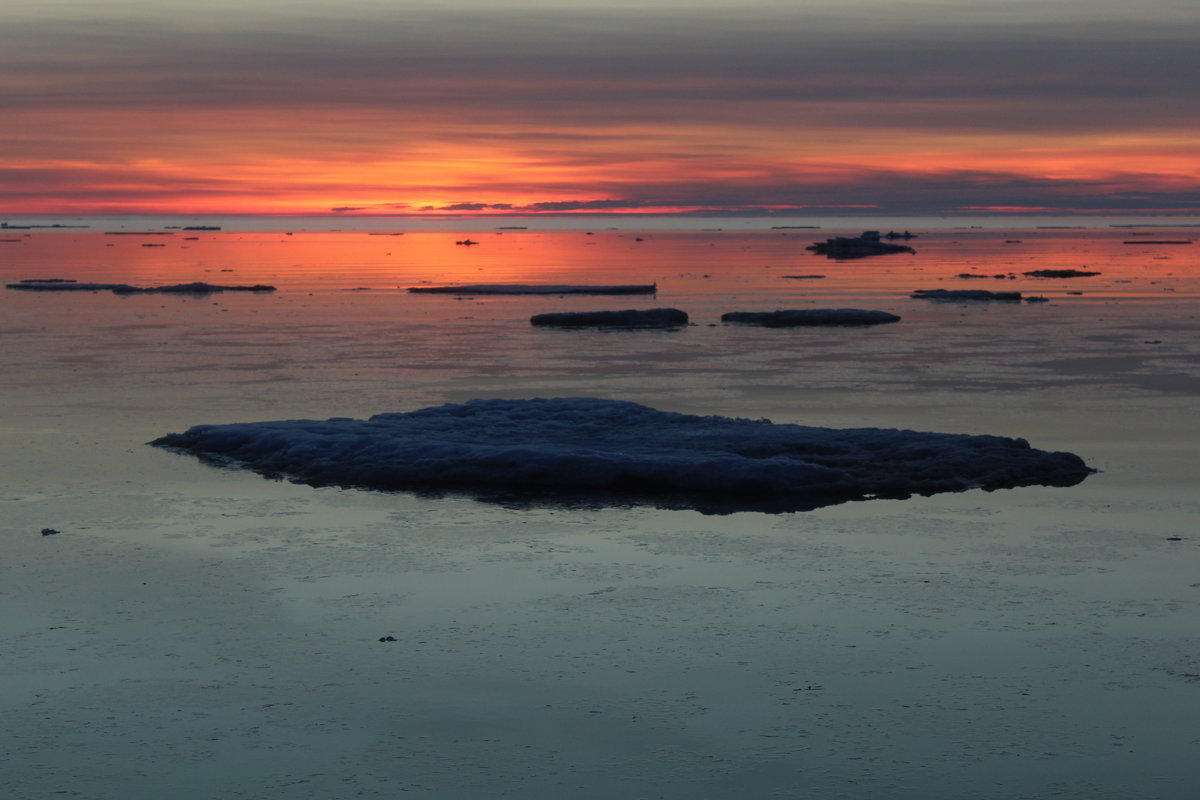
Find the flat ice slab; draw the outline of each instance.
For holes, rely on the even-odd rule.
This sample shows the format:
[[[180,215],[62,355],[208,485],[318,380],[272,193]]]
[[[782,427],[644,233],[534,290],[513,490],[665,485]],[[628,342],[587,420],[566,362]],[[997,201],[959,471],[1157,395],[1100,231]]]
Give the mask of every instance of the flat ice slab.
[[[68,279],[26,279],[19,282],[6,284],[5,288],[30,291],[106,291],[133,290],[136,288],[128,284],[118,283],[79,282]]]
[[[657,291],[656,284],[642,285],[589,285],[557,284],[460,284],[456,285],[408,287],[408,291],[414,293],[481,294],[545,294],[549,295],[578,294],[627,295],[634,294],[653,294]]]
[[[1022,297],[1021,293],[1016,291],[1002,291],[996,292],[985,290],[957,290],[936,289],[932,290],[917,290],[911,293],[911,297],[921,299],[957,301],[1020,301]]]
[[[634,309],[581,312],[546,313],[534,315],[529,319],[533,326],[565,327],[575,328],[582,327],[629,328],[676,328],[688,325],[689,318],[686,312],[673,308],[657,308],[641,310]]]
[[[900,320],[899,316],[884,311],[853,309],[804,309],[802,310],[782,310],[771,312],[729,312],[721,316],[722,322],[755,325],[766,327],[830,326],[849,326],[872,325],[896,322]]]
[[[209,294],[230,291],[255,292],[274,292],[276,287],[267,285],[216,285],[203,282],[195,282],[154,287],[139,287],[122,283],[83,283],[68,279],[27,279],[16,283],[7,284],[5,288],[33,291],[111,291],[118,294],[154,294],[158,293],[177,294]]]
[[[1039,269],[1022,273],[1026,276],[1045,278],[1062,278],[1099,276],[1101,273],[1097,271],[1091,271],[1071,269]]]
[[[250,469],[268,477],[319,486],[464,493],[478,499],[514,503],[646,503],[718,514],[741,510],[796,511],[852,500],[905,497],[978,488],[989,490],[1029,485],[1073,486],[1093,471],[1075,454],[1034,450],[1023,439],[868,428],[839,430],[743,419],[664,412],[630,402],[585,398],[479,400],[403,413],[384,413],[363,421],[346,418],[202,425],[157,439],[149,444],[194,455],[217,465]]]

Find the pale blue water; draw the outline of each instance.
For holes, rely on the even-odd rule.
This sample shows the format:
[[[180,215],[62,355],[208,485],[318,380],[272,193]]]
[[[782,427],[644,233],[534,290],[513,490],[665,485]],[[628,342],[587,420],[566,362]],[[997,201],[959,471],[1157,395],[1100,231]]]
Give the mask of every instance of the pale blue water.
[[[812,256],[803,246],[836,230],[668,231],[585,230],[471,231],[479,246],[454,245],[462,233],[413,230],[397,237],[255,227],[150,240],[83,229],[0,231],[0,270],[6,282],[33,277],[159,282],[273,282],[273,295],[0,294],[0,538],[0,639],[6,642],[0,698],[7,738],[0,788],[6,796],[320,798],[415,793],[440,798],[765,797],[1192,798],[1200,557],[1196,538],[1200,379],[1199,245],[1123,245],[1128,239],[1190,239],[1189,229],[940,229],[882,220],[879,229],[910,227],[917,254],[842,262]],[[662,409],[838,427],[878,426],[1027,437],[1035,447],[1075,452],[1101,471],[1079,485],[846,504],[800,514],[711,516],[646,508],[508,509],[452,498],[319,490],[209,467],[143,443],[197,423],[365,415],[475,398],[573,395],[629,399]],[[478,281],[658,282],[656,298],[457,297],[409,295],[409,284]],[[683,307],[695,323],[682,331],[550,331],[528,325],[532,312],[651,305]],[[900,323],[856,330],[775,330],[722,326],[722,311],[847,306],[891,310]],[[1046,304],[934,304],[907,296],[916,288],[1009,288],[1048,297]],[[1039,280],[1021,274],[1037,268],[1095,269],[1099,277]]]

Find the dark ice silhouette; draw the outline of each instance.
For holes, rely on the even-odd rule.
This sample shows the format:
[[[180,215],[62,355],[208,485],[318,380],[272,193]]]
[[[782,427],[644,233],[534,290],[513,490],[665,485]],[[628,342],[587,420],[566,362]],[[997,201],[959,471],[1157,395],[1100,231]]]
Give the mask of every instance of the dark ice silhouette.
[[[581,294],[612,295],[653,294],[657,292],[656,284],[612,285],[538,284],[455,284],[408,287],[409,293],[474,294],[513,295],[518,294],[552,294],[556,295]]]
[[[858,237],[834,237],[813,244],[806,248],[816,254],[835,259],[849,259],[888,254],[917,252],[911,247],[884,241],[878,231],[865,231]],[[913,234],[908,234],[907,238],[913,238]],[[898,234],[895,236],[904,237]]]
[[[1042,269],[1024,272],[1023,275],[1032,277],[1047,278],[1060,278],[1087,277],[1100,275],[1101,273],[1097,271],[1091,271],[1071,269]]]
[[[5,288],[32,291],[110,291],[117,294],[177,294],[202,295],[226,292],[245,292],[264,293],[276,291],[276,287],[268,285],[216,285],[203,282],[198,282],[152,287],[139,287],[123,283],[98,283],[78,282],[72,279],[50,278],[48,279],[26,279],[16,283],[7,284]]]
[[[621,328],[676,328],[688,325],[689,318],[686,312],[673,308],[657,308],[641,310],[633,309],[578,312],[556,312],[533,315],[529,320],[533,326],[577,328],[586,327]]]
[[[666,412],[629,402],[589,398],[478,400],[356,420],[345,418],[203,425],[157,439],[149,444],[194,455],[214,465],[247,468],[267,477],[314,485],[434,493],[455,492],[486,501],[522,504],[556,503],[597,505],[643,503],[715,513],[749,510],[780,512],[805,510],[851,500],[898,498],[979,488],[989,490],[1033,485],[1072,486],[1093,472],[1076,454],[1035,450],[1018,438],[867,428],[837,430],[756,420]]]
[[[727,312],[720,317],[723,322],[771,327],[827,326],[850,326],[873,325],[897,322],[901,317],[884,311],[855,309],[804,309],[800,310],[781,310],[769,312]]]
[[[931,290],[914,290],[910,296],[914,298],[941,301],[996,301],[1019,302],[1022,298],[1021,292],[1015,291],[1002,291],[996,292],[985,290],[956,290],[935,289]]]

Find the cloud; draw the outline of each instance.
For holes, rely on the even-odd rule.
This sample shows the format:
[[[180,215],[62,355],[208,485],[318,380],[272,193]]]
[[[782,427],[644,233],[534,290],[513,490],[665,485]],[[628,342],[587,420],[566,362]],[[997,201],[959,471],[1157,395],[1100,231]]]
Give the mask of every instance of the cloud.
[[[591,200],[587,201],[545,201],[537,202],[521,207],[520,210],[533,211],[563,211],[623,209],[638,208],[641,204],[636,201],[622,200]]]
[[[463,203],[457,203],[440,207],[439,210],[448,211],[476,211],[488,209],[492,206],[485,203],[465,202]]]
[[[1157,4],[1105,15],[1071,2],[1044,20],[1033,6],[1007,21],[954,2],[943,4],[944,17],[913,7],[898,15],[886,4],[875,19],[860,8],[791,9],[788,4],[755,2],[731,10],[713,6],[688,9],[669,3],[639,9],[528,4],[498,8],[469,4],[472,14],[454,14],[462,0],[447,2],[445,12],[421,3],[407,4],[402,14],[361,2],[335,14],[332,5],[291,1],[270,10],[244,10],[231,16],[178,14],[146,4],[137,17],[122,18],[111,12],[80,10],[78,20],[44,19],[8,24],[0,35],[0,70],[20,77],[6,84],[6,102],[19,107],[168,107],[173,109],[373,106],[392,110],[408,103],[424,109],[490,114],[522,107],[537,114],[604,115],[615,110],[661,120],[664,114],[700,115],[710,103],[798,104],[867,101],[907,104],[917,116],[928,111],[911,104],[999,98],[1031,102],[1122,99],[1142,105],[1153,98],[1192,101],[1190,70],[1200,41],[1200,14]]]
[[[314,209],[482,212],[561,213],[673,207],[751,208],[908,202],[912,208],[1063,203],[1078,190],[1166,205],[1200,192],[1200,146],[1194,133],[1200,102],[1193,78],[1200,61],[1200,5],[1163,0],[1133,6],[1105,0],[1009,4],[948,0],[898,9],[890,2],[662,0],[650,5],[623,0],[571,5],[535,0],[407,0],[402,4],[363,0],[282,0],[261,4],[215,0],[199,15],[179,0],[70,4],[14,0],[0,29],[0,74],[6,118],[0,133],[0,168],[49,166],[43,201],[124,192],[148,180],[147,196],[228,193],[251,205],[287,196]],[[0,187],[0,203],[37,196],[35,173],[27,170]],[[1055,166],[1044,151],[1072,153]]]

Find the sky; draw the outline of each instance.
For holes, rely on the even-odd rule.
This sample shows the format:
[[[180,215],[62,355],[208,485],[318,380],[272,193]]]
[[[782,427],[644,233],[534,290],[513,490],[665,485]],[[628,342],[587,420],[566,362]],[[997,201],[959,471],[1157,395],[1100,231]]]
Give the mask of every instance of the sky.
[[[909,0],[557,0],[209,0],[6,0],[0,32],[0,214],[220,213],[445,216],[459,214],[663,213],[707,215],[1058,213],[1199,213],[1200,205],[1200,4],[1192,0]]]

